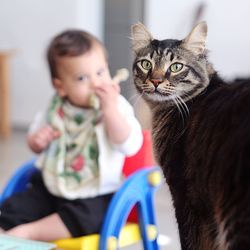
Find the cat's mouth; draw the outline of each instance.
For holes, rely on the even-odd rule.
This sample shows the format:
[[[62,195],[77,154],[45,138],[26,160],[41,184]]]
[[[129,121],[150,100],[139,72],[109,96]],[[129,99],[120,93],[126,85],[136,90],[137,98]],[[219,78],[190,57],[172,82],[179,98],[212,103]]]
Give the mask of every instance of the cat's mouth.
[[[146,96],[146,98],[151,100],[154,101],[163,101],[170,100],[172,95],[170,94],[172,93],[165,92],[158,88],[153,88],[155,89],[151,88],[153,89],[147,91],[143,91],[145,96]]]
[[[146,90],[142,91],[146,94],[151,95],[157,94],[155,95],[162,95],[160,96],[165,95],[162,91],[157,88],[153,88],[149,90],[144,91]]]
[[[157,86],[154,91],[155,93],[159,94],[163,94],[159,88],[158,90]]]
[[[159,96],[169,96],[170,94],[171,93],[166,93],[166,92],[156,87],[153,91],[153,93]]]

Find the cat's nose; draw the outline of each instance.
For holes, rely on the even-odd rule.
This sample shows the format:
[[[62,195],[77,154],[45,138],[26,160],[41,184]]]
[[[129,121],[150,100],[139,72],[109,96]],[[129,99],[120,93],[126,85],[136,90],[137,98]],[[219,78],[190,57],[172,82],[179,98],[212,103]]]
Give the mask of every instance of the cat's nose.
[[[163,82],[163,79],[161,78],[152,78],[150,79],[154,86],[157,87],[159,87],[157,86]]]

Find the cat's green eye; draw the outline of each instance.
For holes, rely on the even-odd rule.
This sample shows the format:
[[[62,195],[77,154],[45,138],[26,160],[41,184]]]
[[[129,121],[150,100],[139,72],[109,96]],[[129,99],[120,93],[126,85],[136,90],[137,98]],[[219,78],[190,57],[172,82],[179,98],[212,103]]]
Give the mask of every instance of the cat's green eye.
[[[183,68],[183,64],[181,63],[173,63],[170,67],[170,71],[174,73],[178,72]]]
[[[152,68],[152,63],[150,61],[146,60],[142,60],[141,63],[142,67],[146,70],[148,70]]]

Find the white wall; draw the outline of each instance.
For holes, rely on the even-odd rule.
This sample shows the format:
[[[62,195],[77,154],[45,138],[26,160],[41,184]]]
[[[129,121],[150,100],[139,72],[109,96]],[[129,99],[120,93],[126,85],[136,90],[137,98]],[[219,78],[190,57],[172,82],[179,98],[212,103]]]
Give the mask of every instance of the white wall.
[[[11,83],[10,87],[11,111],[11,123],[15,126],[25,126],[30,123],[36,112],[46,107],[46,104],[53,93],[51,86],[45,58],[45,51],[50,39],[63,30],[67,28],[81,28],[90,31],[103,41],[103,0],[55,0],[51,1],[41,0],[0,0],[0,50],[13,49],[16,51],[12,57],[10,65],[10,77]]]
[[[161,39],[172,38],[181,39],[185,37],[191,29],[193,21],[193,16],[198,5],[202,2],[206,3],[205,13],[201,18],[202,20],[206,20],[208,24],[208,32],[207,47],[210,51],[210,61],[212,61],[215,67],[224,77],[229,78],[237,76],[250,76],[250,33],[249,29],[250,17],[250,1],[246,0],[203,0],[182,0],[178,1],[166,0],[145,0],[145,23],[155,37]]]
[[[17,50],[11,60],[11,87],[11,121],[13,125],[28,125],[37,111],[44,108],[53,92],[51,86],[45,58],[45,49],[50,39],[56,34],[67,28],[80,28],[88,30],[103,40],[104,13],[104,0],[23,0],[0,0],[0,50],[7,49]],[[250,2],[246,0],[203,0],[206,4],[205,13],[202,18],[206,20],[209,28],[207,46],[210,51],[210,58],[217,70],[224,76],[229,77],[249,75],[250,57],[250,34],[248,26],[250,22]],[[155,37],[160,39],[171,38],[183,39],[190,30],[193,23],[193,16],[197,7],[202,1],[198,0],[182,0],[178,1],[162,0],[145,0],[145,23]]]

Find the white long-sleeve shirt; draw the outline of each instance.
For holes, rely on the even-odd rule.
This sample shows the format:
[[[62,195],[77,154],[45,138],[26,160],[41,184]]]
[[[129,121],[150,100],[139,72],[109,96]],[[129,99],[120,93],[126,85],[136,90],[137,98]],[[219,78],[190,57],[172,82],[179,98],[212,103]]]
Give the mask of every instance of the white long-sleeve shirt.
[[[73,190],[68,190],[66,186],[60,181],[59,177],[50,171],[46,171],[46,168],[42,169],[44,182],[50,193],[57,196],[69,199],[83,198],[92,197],[103,194],[114,192],[119,188],[123,180],[122,169],[124,162],[126,156],[134,155],[142,147],[143,138],[140,124],[136,118],[132,107],[124,97],[120,95],[118,102],[118,108],[132,128],[131,132],[126,141],[121,144],[114,144],[110,142],[105,129],[105,125],[101,121],[95,128],[99,150],[98,165],[99,163],[99,173],[98,177],[89,182],[80,188]],[[31,125],[31,133],[43,125],[41,116]]]

